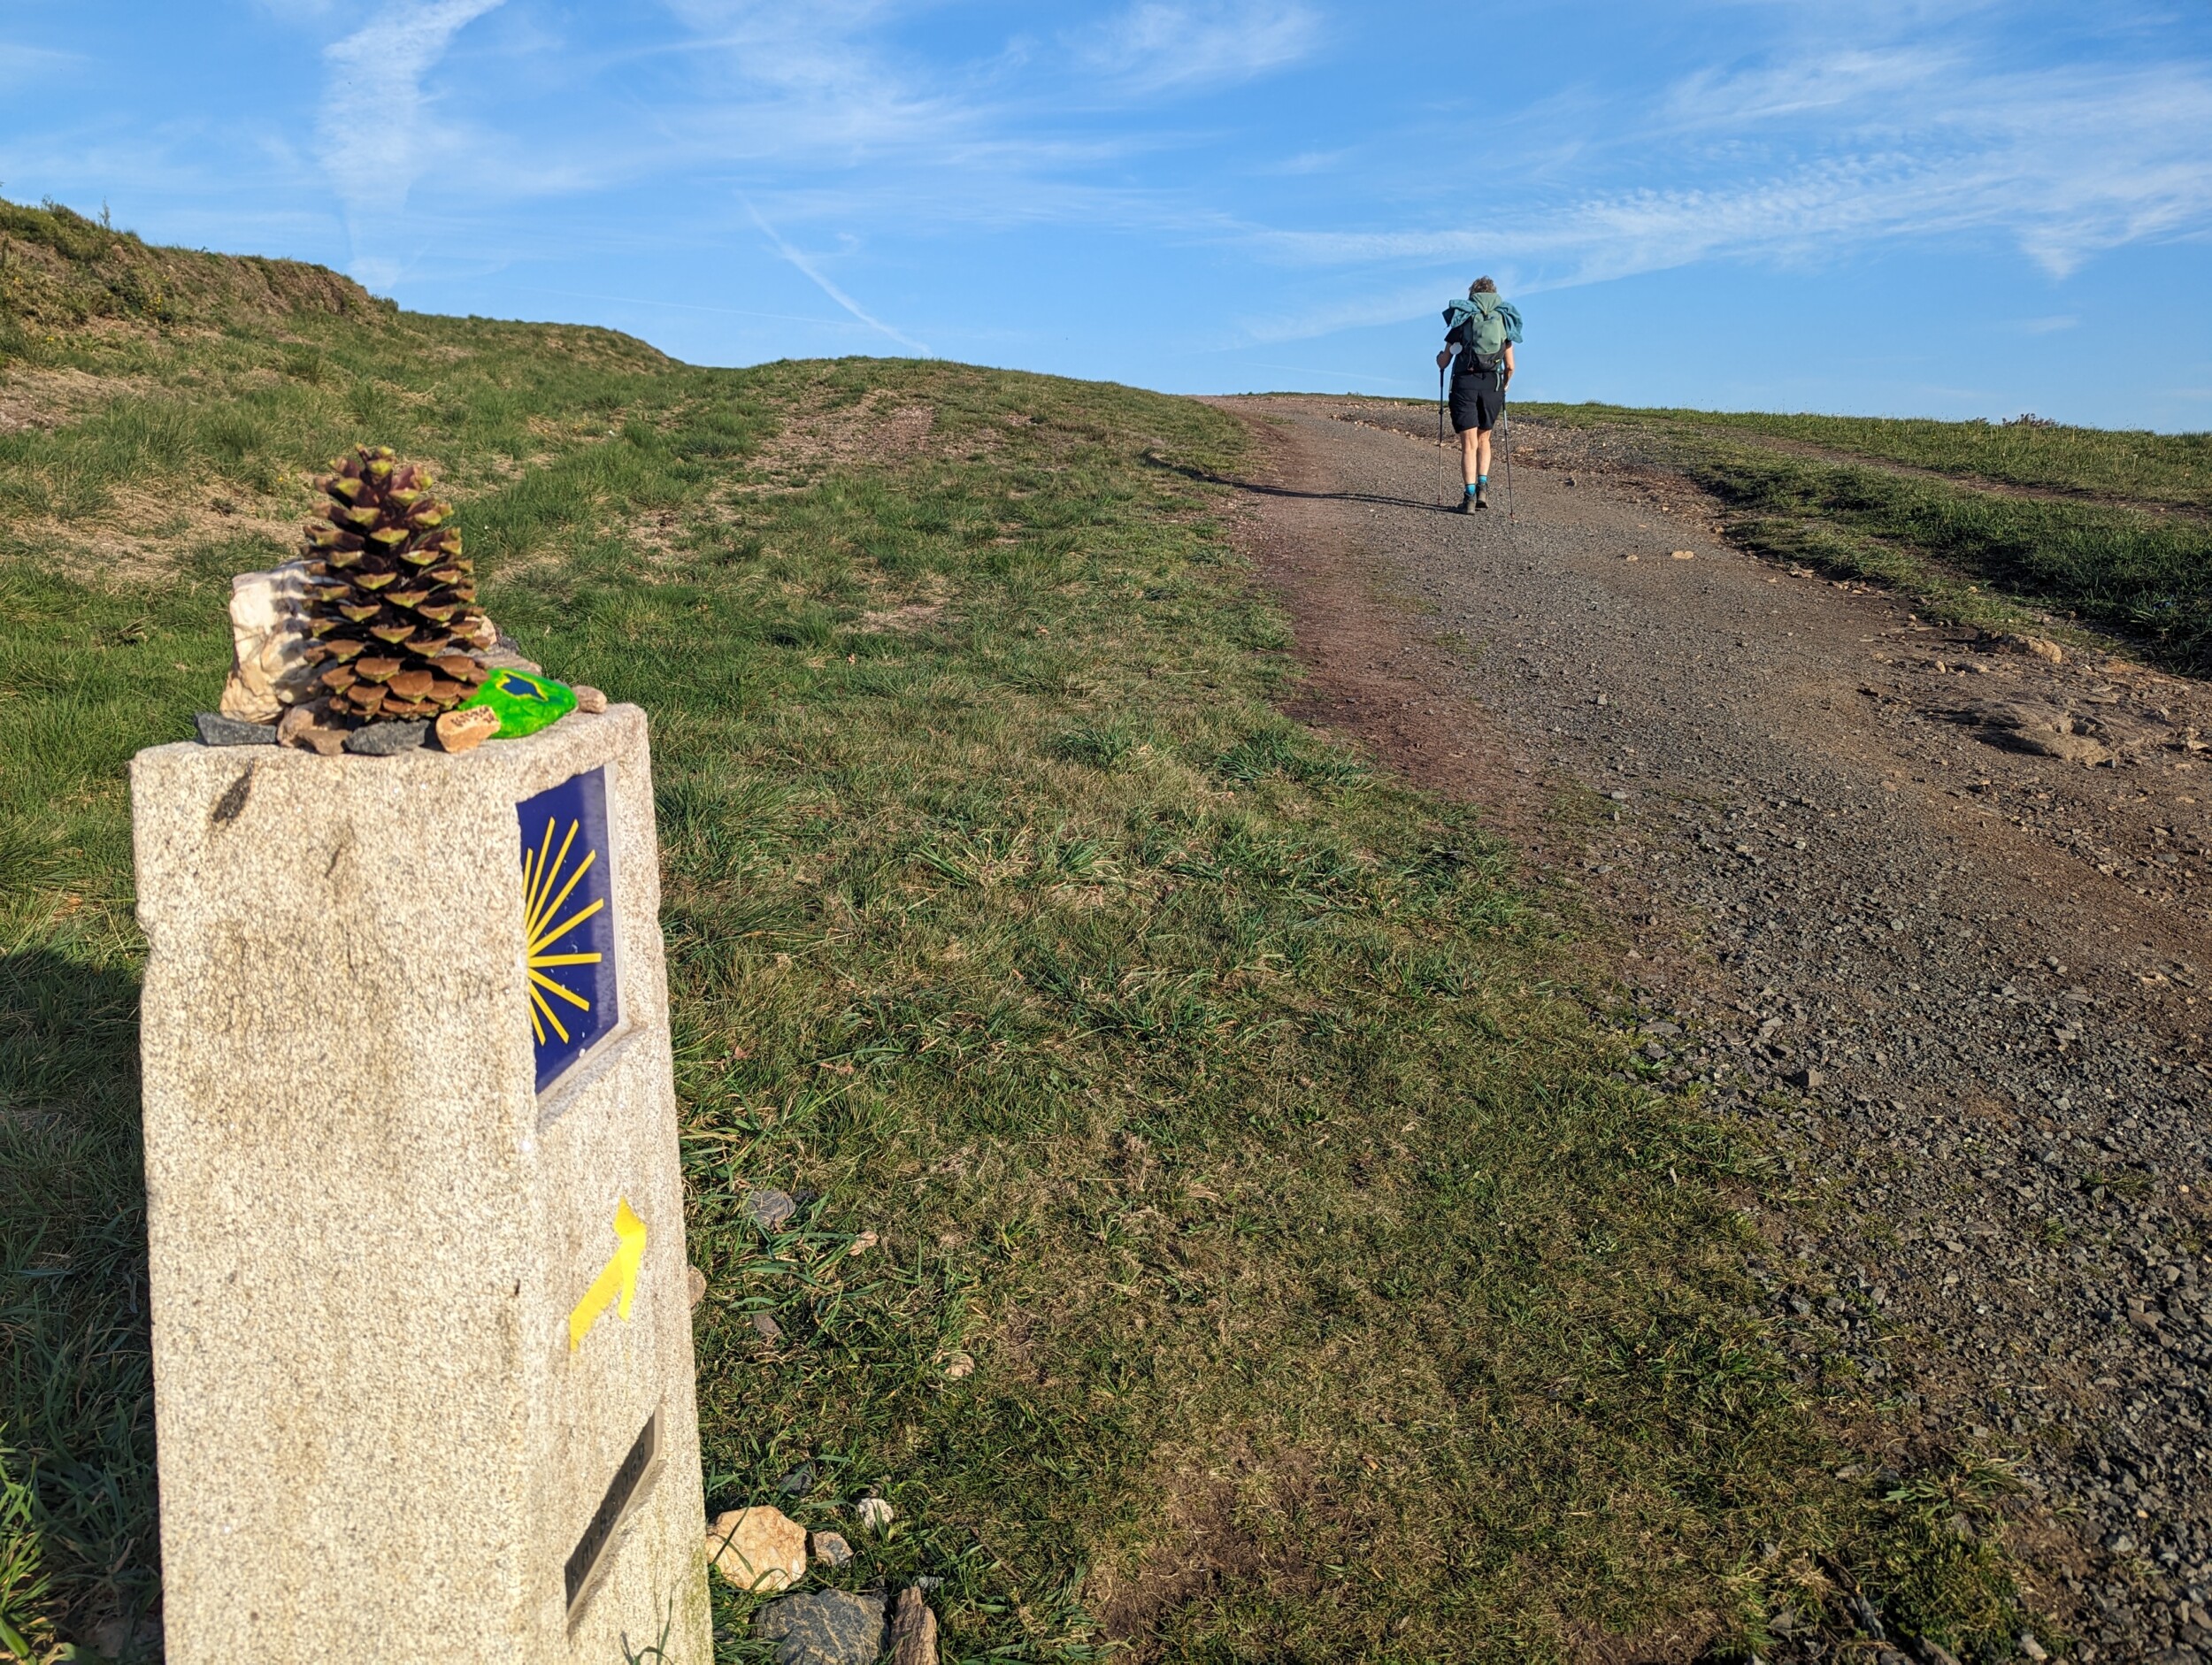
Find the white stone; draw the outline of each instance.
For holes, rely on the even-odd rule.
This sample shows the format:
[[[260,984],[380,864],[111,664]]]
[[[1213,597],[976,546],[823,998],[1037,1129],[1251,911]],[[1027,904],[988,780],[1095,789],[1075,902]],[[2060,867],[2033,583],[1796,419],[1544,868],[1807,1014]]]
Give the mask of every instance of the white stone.
[[[283,707],[312,697],[319,667],[303,663],[302,656],[311,641],[305,614],[308,580],[304,562],[296,560],[272,570],[235,574],[228,609],[234,641],[234,664],[218,707],[222,715],[246,721],[273,722]]]
[[[495,1659],[517,1665],[599,1665],[649,1646],[664,1665],[707,1665],[711,1657],[683,1217],[645,717],[632,707],[467,753],[326,757],[280,748],[156,747],[132,765],[139,912],[149,944],[141,1023],[165,1648],[169,1665],[320,1665],[337,1660]],[[529,1009],[518,802],[592,769],[604,769],[618,1026],[540,1094]],[[649,1423],[658,1447],[573,1606],[566,1570]],[[636,1278],[627,1314],[614,1299],[571,1342],[588,1291],[614,1290],[633,1247]]]
[[[886,1500],[878,1497],[864,1498],[857,1506],[856,1513],[861,1525],[871,1531],[880,1531],[887,1529],[895,1517],[894,1507]]]

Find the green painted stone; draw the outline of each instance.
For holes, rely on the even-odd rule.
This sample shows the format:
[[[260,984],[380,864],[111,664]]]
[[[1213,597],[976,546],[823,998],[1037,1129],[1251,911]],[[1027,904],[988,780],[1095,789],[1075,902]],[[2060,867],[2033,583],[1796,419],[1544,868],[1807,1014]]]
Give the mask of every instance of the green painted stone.
[[[543,676],[511,670],[494,670],[486,682],[457,709],[488,708],[499,714],[501,724],[496,738],[518,738],[543,729],[577,708],[577,696],[570,687]]]

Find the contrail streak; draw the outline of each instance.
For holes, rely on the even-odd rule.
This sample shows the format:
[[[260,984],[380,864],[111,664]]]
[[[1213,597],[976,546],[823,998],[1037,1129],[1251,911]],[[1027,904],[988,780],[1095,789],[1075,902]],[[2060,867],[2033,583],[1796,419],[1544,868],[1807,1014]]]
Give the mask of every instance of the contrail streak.
[[[926,358],[935,356],[931,349],[872,315],[825,276],[801,252],[790,246],[760,213],[749,199],[744,203],[755,222],[783,258],[811,280],[825,295],[859,321]]]

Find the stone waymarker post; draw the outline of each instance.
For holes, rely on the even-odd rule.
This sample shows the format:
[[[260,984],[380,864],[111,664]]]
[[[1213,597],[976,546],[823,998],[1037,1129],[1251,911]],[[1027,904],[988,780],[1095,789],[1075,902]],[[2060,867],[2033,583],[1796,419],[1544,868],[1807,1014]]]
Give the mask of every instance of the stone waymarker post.
[[[145,1139],[167,1659],[174,1665],[454,1660],[706,1665],[710,1657],[691,1333],[646,719],[622,706],[467,753],[326,757],[280,748],[151,748],[132,767],[140,915],[150,945],[142,1018]]]

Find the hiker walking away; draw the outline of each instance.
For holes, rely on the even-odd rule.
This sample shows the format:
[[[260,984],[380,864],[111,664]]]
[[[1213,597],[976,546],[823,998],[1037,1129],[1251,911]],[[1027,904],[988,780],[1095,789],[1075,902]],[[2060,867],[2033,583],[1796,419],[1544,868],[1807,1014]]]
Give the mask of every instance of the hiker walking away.
[[[1461,441],[1463,486],[1460,513],[1486,508],[1492,431],[1502,418],[1507,389],[1516,368],[1514,345],[1522,340],[1523,326],[1517,309],[1500,297],[1495,282],[1486,275],[1474,281],[1464,302],[1455,300],[1445,309],[1446,346],[1436,357],[1440,371],[1454,360],[1449,398],[1451,418]]]

